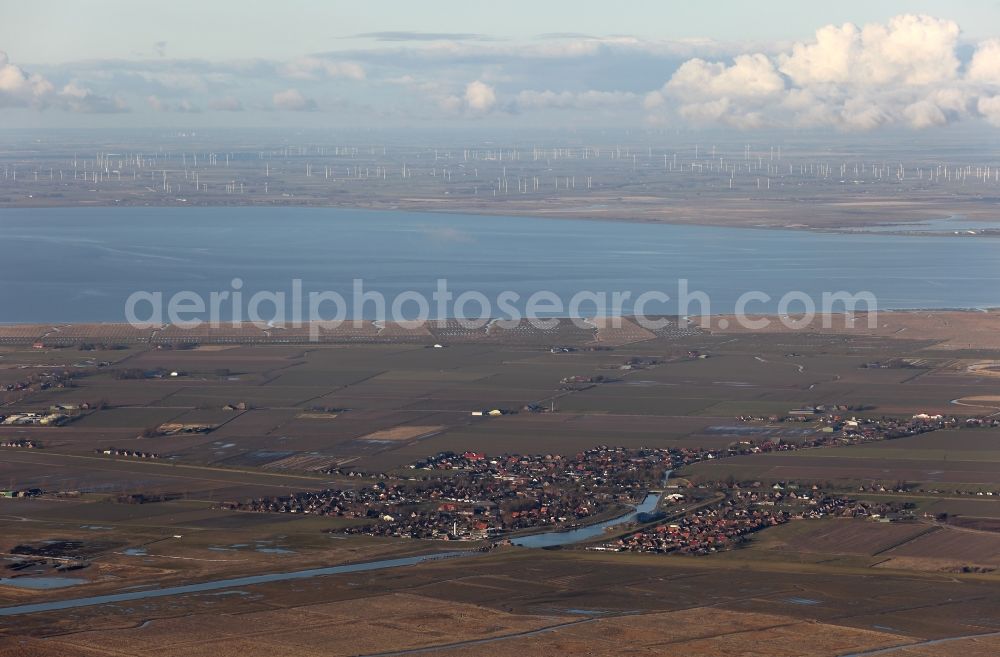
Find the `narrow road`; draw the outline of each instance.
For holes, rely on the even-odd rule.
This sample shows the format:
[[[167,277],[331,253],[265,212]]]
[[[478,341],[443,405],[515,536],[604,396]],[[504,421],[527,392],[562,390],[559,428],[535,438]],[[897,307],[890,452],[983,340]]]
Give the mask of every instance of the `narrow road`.
[[[929,640],[867,651],[839,655],[838,657],[873,657],[879,655],[888,655],[901,650],[939,645],[962,640],[1000,636],[1000,632],[988,632],[990,633],[973,634]]]
[[[482,645],[500,641],[535,636],[572,626],[586,624],[600,619],[597,617],[590,617],[535,629],[482,639],[467,640],[445,644],[441,644],[397,651],[361,654],[357,657],[399,657],[405,655],[409,655]]]

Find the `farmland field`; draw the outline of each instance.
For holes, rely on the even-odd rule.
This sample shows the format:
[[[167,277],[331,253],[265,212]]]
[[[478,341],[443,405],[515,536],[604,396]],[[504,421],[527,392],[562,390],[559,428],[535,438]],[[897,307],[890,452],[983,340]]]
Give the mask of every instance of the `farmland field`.
[[[382,476],[427,477],[409,465],[440,452],[573,455],[600,445],[684,450],[688,454],[766,443],[800,446],[823,438],[831,416],[906,422],[919,413],[955,416],[955,427],[904,437],[705,459],[674,471],[674,490],[731,482],[768,491],[773,484],[822,489],[912,510],[905,523],[853,518],[803,519],[762,530],[739,549],[699,557],[497,547],[482,555],[404,568],[254,585],[223,591],[148,599],[140,605],[104,605],[0,621],[0,645],[15,639],[17,655],[98,654],[363,654],[425,648],[432,654],[544,654],[582,650],[611,656],[626,641],[639,654],[740,654],[765,641],[775,654],[828,656],[905,644],[917,656],[924,641],[996,631],[1000,561],[1000,429],[961,426],[993,411],[980,405],[995,392],[995,379],[972,372],[933,334],[911,341],[880,335],[690,332],[681,334],[608,333],[599,350],[585,332],[564,331],[560,351],[519,335],[483,339],[461,332],[453,344],[392,329],[381,343],[237,344],[206,333],[197,349],[134,344],[84,363],[73,345],[37,349],[9,344],[0,347],[0,381],[20,382],[26,365],[41,371],[80,362],[69,384],[7,392],[2,413],[41,412],[62,403],[71,417],[60,426],[0,426],[0,439],[37,441],[36,448],[0,447],[0,481],[12,489],[39,488],[47,493],[33,499],[0,499],[0,550],[64,541],[77,542],[88,560],[80,585],[46,592],[0,586],[3,605],[379,559],[455,549],[451,542],[342,534],[367,520],[309,514],[240,512],[225,503],[327,489],[364,490]],[[232,620],[241,637],[215,633],[207,613]],[[868,367],[875,355],[920,366]],[[853,595],[860,587],[876,591],[863,601]],[[986,638],[968,644],[969,653],[989,644]]]

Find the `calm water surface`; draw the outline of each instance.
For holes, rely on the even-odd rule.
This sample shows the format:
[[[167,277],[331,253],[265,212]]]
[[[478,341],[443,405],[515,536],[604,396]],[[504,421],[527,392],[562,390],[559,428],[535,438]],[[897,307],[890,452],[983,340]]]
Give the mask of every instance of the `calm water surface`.
[[[0,259],[0,322],[124,321],[124,301],[134,290],[161,291],[166,298],[184,289],[206,296],[212,291],[230,291],[233,277],[243,278],[245,297],[262,290],[290,292],[292,278],[302,279],[304,292],[333,290],[350,299],[352,279],[363,278],[366,290],[378,290],[391,299],[407,289],[430,295],[438,278],[447,278],[453,293],[476,289],[491,299],[508,288],[525,298],[537,290],[553,290],[565,300],[579,290],[644,292],[658,289],[676,299],[679,278],[710,296],[712,313],[731,312],[741,293],[760,289],[775,299],[751,308],[774,311],[779,297],[790,290],[801,290],[818,300],[822,291],[873,291],[884,309],[1000,306],[1000,261],[996,239],[864,234],[834,234],[710,227],[329,209],[225,208],[72,208],[0,210],[3,255]],[[653,304],[647,313],[676,312],[675,304]],[[363,314],[370,317],[375,307],[367,305]],[[469,315],[479,315],[473,303]]]

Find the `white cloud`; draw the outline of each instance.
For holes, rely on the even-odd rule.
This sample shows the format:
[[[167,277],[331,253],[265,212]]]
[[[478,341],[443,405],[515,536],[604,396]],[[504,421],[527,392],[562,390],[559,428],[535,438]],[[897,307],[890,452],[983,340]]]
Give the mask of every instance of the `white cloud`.
[[[908,124],[914,128],[920,129],[948,124],[948,119],[941,107],[928,100],[921,100],[906,106],[903,110],[903,114]]]
[[[312,99],[306,98],[301,92],[293,88],[275,93],[272,98],[273,105],[277,109],[291,111],[311,111],[317,108],[316,102]]]
[[[171,104],[154,95],[151,95],[146,98],[146,105],[153,111],[164,112],[197,113],[201,112],[201,108],[192,103],[190,100],[185,99],[180,101],[175,104]]]
[[[304,56],[291,61],[284,65],[282,72],[286,77],[311,80],[324,77],[329,78],[345,78],[355,80],[364,80],[367,73],[361,64],[351,61],[339,61],[313,56]]]
[[[464,107],[463,100],[459,96],[453,95],[448,95],[438,98],[437,101],[438,107],[444,112],[448,114],[458,114],[462,112]]]
[[[954,78],[959,67],[956,51],[960,27],[952,21],[917,15],[901,15],[893,18],[886,24],[870,24],[861,29],[850,23],[839,26],[830,25],[817,30],[815,42],[795,44],[790,52],[778,55],[779,69],[797,86],[835,84],[856,87],[896,84],[919,86]]]
[[[413,89],[426,94],[437,106],[445,114],[460,116],[478,117],[489,113],[498,108],[498,97],[494,87],[480,80],[475,80],[466,84],[462,93],[448,93],[442,85],[432,84],[419,84],[414,81],[405,81],[400,83]]]
[[[762,54],[736,56],[730,66],[720,63],[711,63],[696,58],[682,64],[665,86],[669,94],[704,100],[723,97],[732,98],[759,98],[774,97],[782,93],[785,87],[784,81],[769,58]]]
[[[495,88],[479,80],[476,80],[466,85],[464,96],[465,103],[469,110],[476,113],[486,113],[492,110],[495,106],[497,102],[497,97]]]
[[[231,82],[229,76],[209,73],[205,74],[186,71],[161,71],[150,70],[146,71],[134,71],[132,74],[147,82],[165,89],[185,91],[204,92],[213,86]]]
[[[234,97],[228,96],[226,97],[212,99],[208,104],[209,109],[216,111],[243,111],[244,107],[241,101]]]
[[[561,109],[587,109],[603,107],[612,107],[633,104],[637,102],[639,97],[635,94],[630,92],[589,90],[584,92],[573,92],[567,91],[557,92],[549,90],[540,91],[532,90],[525,90],[518,93],[516,103],[518,108],[526,110],[556,108]]]
[[[42,107],[46,105],[54,90],[53,85],[42,77],[38,75],[29,75],[19,67],[9,62],[6,52],[0,51],[0,107],[10,107],[25,106]]]
[[[51,102],[54,106],[68,111],[84,113],[115,113],[129,111],[123,98],[116,96],[111,98],[94,93],[74,80],[63,87]]]
[[[886,125],[904,125],[917,129],[940,126],[968,118],[993,116],[990,88],[1000,85],[1000,41],[992,40],[979,44],[966,71],[962,70],[958,53],[960,29],[955,22],[922,15],[899,15],[882,24],[828,26],[818,29],[812,41],[792,44],[786,51],[771,55],[760,53],[738,55],[729,63],[691,59],[681,65],[661,89],[647,95],[643,105],[652,118],[662,118],[673,105],[680,117],[698,123],[719,123],[744,128],[771,126],[833,127],[844,130],[869,130]]]
[[[1000,39],[992,39],[987,41],[980,43],[970,63],[968,70],[968,78],[974,82],[992,85],[1000,85]]]
[[[918,15],[902,15],[880,23],[827,25],[799,43],[737,44],[700,39],[656,40],[626,36],[605,37],[571,33],[544,35],[529,39],[489,40],[445,34],[413,35],[401,46],[362,47],[281,59],[204,60],[170,58],[163,42],[136,59],[87,60],[47,65],[36,72],[21,69],[0,52],[0,106],[87,112],[124,111],[126,100],[146,112],[277,110],[298,111],[322,109],[369,120],[376,113],[390,119],[444,121],[457,118],[509,120],[535,111],[537,122],[552,121],[555,113],[625,123],[642,114],[656,124],[680,121],[741,127],[831,127],[843,130],[869,130],[884,126],[936,127],[960,121],[984,119],[1000,124],[1000,38],[969,45],[953,21]],[[329,88],[342,85],[353,90],[351,102],[333,100]]]
[[[734,52],[734,45],[703,38],[694,38],[663,40],[646,39],[629,36],[612,36],[604,37],[580,35],[556,35],[544,35],[538,40],[485,42],[479,41],[447,40],[428,42],[387,51],[400,58],[438,59],[443,60],[472,58],[486,60],[508,61],[515,60],[570,60],[596,57],[608,54],[643,54],[668,57],[689,56],[708,53],[719,55]]]
[[[982,97],[978,99],[977,108],[978,112],[991,124],[1000,127],[1000,95],[988,97]]]
[[[67,111],[85,113],[109,113],[129,111],[123,99],[117,96],[111,98],[97,94],[77,81],[72,80],[57,91],[53,84],[40,75],[27,73],[18,66],[10,63],[7,53],[0,51],[0,107],[33,107],[39,109],[55,108]]]

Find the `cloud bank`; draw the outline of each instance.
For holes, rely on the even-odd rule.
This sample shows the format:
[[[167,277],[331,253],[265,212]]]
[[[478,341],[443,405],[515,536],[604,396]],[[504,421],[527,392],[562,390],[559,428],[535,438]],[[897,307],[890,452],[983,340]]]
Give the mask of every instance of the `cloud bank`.
[[[883,24],[827,26],[817,30],[813,41],[794,43],[789,50],[775,54],[751,53],[737,55],[729,63],[693,58],[683,63],[660,89],[647,95],[643,102],[652,122],[668,122],[671,110],[685,120],[699,124],[719,124],[740,128],[783,127],[830,127],[847,131],[902,125],[917,129],[945,125],[966,119],[983,118],[1000,126],[1000,40],[994,39],[978,44],[970,61],[964,68],[959,56],[959,27],[955,22],[922,15],[900,15]]]
[[[74,112],[99,113],[112,113],[129,111],[125,103],[120,97],[109,98],[95,93],[74,79],[57,90],[54,84],[38,74],[28,74],[18,66],[10,62],[6,53],[0,50],[0,108],[27,107],[39,109],[56,108]]]
[[[215,120],[255,125],[268,112],[316,112],[295,118],[301,124],[339,119],[368,125],[375,118],[387,123],[475,121],[522,122],[529,126],[610,125],[719,126],[741,129],[780,128],[831,128],[847,132],[901,126],[917,130],[984,120],[1000,127],[1000,37],[967,44],[954,20],[909,14],[862,26],[849,23],[820,27],[809,40],[778,44],[724,43],[696,38],[669,40],[556,32],[517,42],[478,33],[379,32],[357,35],[378,42],[373,46],[309,53],[283,59],[206,60],[169,58],[166,42],[153,43],[153,57],[75,61],[34,68],[14,63],[0,51],[0,107],[79,113],[123,112],[135,108],[134,124],[143,120],[181,123],[196,120],[183,114],[231,113]],[[68,125],[71,118],[50,119]]]
[[[294,111],[313,111],[317,109],[317,104],[315,100],[306,97],[297,89],[292,88],[278,92],[273,95],[272,100],[274,108],[279,110]]]

